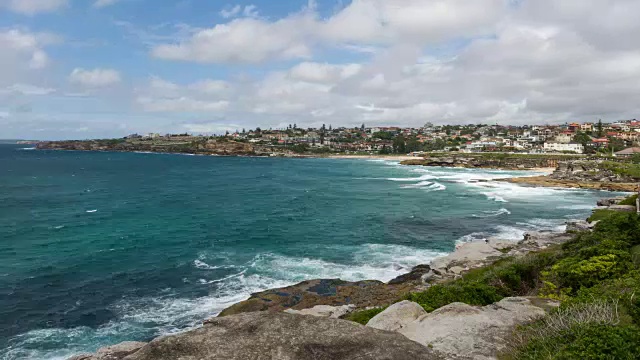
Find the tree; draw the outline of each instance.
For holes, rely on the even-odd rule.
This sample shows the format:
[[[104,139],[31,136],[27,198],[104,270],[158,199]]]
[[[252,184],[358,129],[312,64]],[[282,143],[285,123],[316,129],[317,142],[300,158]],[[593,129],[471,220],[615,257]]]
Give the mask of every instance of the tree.
[[[604,135],[604,133],[602,121],[600,118],[596,126],[596,133],[598,138],[602,138]]]
[[[387,147],[386,145],[383,145],[382,149],[379,152],[379,154],[385,155],[387,154],[391,154],[391,152]]]
[[[261,135],[261,131],[262,132],[260,127],[257,127],[255,131],[256,134]]]
[[[573,141],[580,144],[586,149],[588,144],[591,143],[591,137],[587,134],[583,132],[580,131],[574,136]]]
[[[361,126],[360,130],[361,128],[361,132],[362,130],[364,133],[365,129],[365,125],[364,122]]]
[[[405,149],[407,153],[413,152],[420,151],[421,147],[420,143],[415,136],[411,136],[406,142],[406,149]]]
[[[406,153],[406,146],[405,139],[403,135],[399,135],[393,139],[393,149],[395,153]]]
[[[377,132],[373,134],[373,137],[378,139],[385,140],[392,140],[394,135],[389,132],[380,131],[382,132]]]

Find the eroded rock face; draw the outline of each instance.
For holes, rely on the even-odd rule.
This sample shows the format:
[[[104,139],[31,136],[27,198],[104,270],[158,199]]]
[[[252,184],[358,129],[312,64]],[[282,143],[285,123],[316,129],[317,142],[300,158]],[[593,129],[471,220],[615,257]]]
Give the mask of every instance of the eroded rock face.
[[[397,333],[382,331],[343,320],[278,313],[250,313],[211,319],[201,328],[181,334],[156,339],[135,353],[127,357],[126,360],[172,360],[176,359],[193,360],[349,360],[355,359],[370,360],[401,360],[412,359],[421,360],[444,359],[433,350],[416,343]]]
[[[391,330],[395,329],[408,338],[442,353],[448,359],[495,359],[499,351],[506,347],[505,339],[517,325],[525,324],[543,317],[549,309],[558,305],[554,301],[535,298],[517,298],[506,298],[495,304],[482,307],[476,307],[460,303],[450,304],[413,320],[415,306],[420,305],[389,308],[386,317],[398,320],[384,323],[379,320],[366,326],[376,325],[378,329]]]

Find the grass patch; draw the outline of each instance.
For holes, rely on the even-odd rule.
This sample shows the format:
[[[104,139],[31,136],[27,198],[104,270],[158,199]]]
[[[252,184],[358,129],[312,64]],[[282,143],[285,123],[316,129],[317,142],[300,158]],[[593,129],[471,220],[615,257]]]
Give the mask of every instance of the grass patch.
[[[360,324],[365,325],[374,317],[385,310],[386,307],[382,308],[377,308],[353,312],[347,315],[344,319],[352,321]]]
[[[640,179],[640,164],[628,163],[624,163],[608,161],[601,162],[601,167],[604,169],[609,170],[616,174],[627,177],[630,177],[634,179]]]
[[[593,211],[592,215],[589,217],[587,221],[590,222],[601,221],[607,219],[612,215],[616,213],[616,211],[604,209],[598,209]]]

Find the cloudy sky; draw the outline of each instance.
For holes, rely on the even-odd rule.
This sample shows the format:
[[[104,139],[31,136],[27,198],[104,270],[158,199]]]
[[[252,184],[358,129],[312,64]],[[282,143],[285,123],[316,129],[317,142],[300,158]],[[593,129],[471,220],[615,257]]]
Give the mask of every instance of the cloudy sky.
[[[424,123],[550,123],[637,118],[640,111],[640,0],[234,0],[4,0],[0,0],[0,138],[30,138],[45,139],[115,137],[131,133],[166,132],[216,133],[243,128],[279,128],[295,122],[298,126],[341,125],[420,125]]]

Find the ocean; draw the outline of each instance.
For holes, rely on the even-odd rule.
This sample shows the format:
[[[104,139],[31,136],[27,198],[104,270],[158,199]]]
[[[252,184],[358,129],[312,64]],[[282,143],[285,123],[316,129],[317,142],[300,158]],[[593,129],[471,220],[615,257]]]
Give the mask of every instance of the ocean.
[[[31,150],[23,145],[0,145],[0,359],[59,359],[123,341],[144,340],[190,328],[255,292],[315,278],[368,279],[389,280],[454,249],[457,243],[490,237],[518,241],[526,231],[549,229],[562,232],[565,220],[586,218],[599,198],[613,196],[603,192],[522,187],[493,179],[540,173],[489,170],[407,167],[388,160],[302,159],[191,156],[164,154],[69,152]]]

